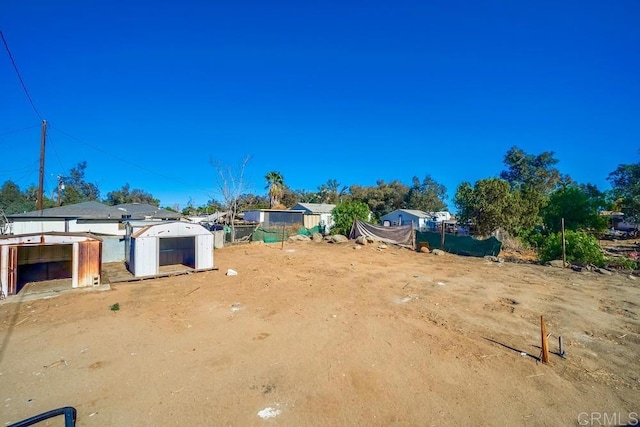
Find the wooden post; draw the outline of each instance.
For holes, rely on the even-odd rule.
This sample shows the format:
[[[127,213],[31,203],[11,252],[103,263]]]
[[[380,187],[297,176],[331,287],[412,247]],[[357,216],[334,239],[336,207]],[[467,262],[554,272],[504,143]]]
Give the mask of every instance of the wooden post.
[[[281,250],[284,248],[285,232],[285,228],[286,224],[283,223],[282,233],[282,237]]]
[[[566,268],[566,251],[565,230],[565,222],[563,217],[561,220],[561,224],[562,244],[562,254],[563,268]]]
[[[39,172],[39,181],[37,199],[37,210],[43,210],[44,188],[44,181],[45,159],[45,153],[46,131],[47,124],[45,120],[42,121],[41,136],[40,159]]]
[[[444,250],[445,240],[445,225],[443,220],[441,223],[441,249]]]
[[[549,362],[549,348],[547,334],[546,330],[546,326],[543,319],[543,316],[541,316],[541,337],[542,359],[542,363],[548,364]]]

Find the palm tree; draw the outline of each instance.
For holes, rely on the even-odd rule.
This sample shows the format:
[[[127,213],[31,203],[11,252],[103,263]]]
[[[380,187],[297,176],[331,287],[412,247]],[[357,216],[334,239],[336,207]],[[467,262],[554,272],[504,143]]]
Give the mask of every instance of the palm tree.
[[[284,190],[284,185],[283,176],[279,172],[273,171],[268,173],[265,177],[267,184],[265,189],[268,189],[268,192],[270,200],[270,207],[272,208],[280,204],[280,200],[283,194]]]

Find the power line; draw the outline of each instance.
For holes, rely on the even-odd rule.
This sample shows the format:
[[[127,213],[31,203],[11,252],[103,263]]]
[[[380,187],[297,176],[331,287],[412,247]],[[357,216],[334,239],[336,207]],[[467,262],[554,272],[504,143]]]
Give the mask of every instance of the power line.
[[[65,169],[62,163],[61,159],[51,138],[51,137],[50,133],[47,137],[49,143],[48,147],[50,147],[54,153],[58,161],[58,163],[62,171]]]
[[[48,123],[49,128],[67,137],[93,149],[103,153],[117,160],[144,171],[155,175],[176,183],[200,190],[206,193],[209,198],[214,198],[209,194],[209,190],[202,188],[167,175],[165,175],[151,169],[141,166],[130,161],[115,155],[97,146],[88,143],[67,133]]]
[[[7,42],[2,31],[0,29],[0,37],[2,40],[10,60],[13,66],[26,96],[34,111],[41,121],[44,121],[43,117],[41,116],[32,99],[29,93],[15,61],[10,50]]]
[[[4,132],[2,133],[0,133],[0,137],[3,136],[28,130],[42,126],[39,124],[35,125],[34,125],[22,128]]]

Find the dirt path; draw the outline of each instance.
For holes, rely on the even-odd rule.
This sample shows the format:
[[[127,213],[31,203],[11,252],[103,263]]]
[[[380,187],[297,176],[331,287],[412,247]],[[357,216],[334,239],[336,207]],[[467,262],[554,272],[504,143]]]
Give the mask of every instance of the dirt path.
[[[217,271],[117,285],[109,292],[65,294],[53,299],[0,305],[0,376],[1,422],[15,421],[55,407],[70,405],[78,408],[79,426],[144,425],[220,425],[241,426],[360,425],[364,426],[417,425],[506,425],[539,426],[576,425],[596,414],[606,413],[620,424],[632,422],[634,414],[640,415],[640,281],[621,275],[608,276],[529,265],[490,262],[482,259],[424,254],[396,248],[379,249],[374,244],[355,250],[353,244],[299,243],[281,246],[247,245],[215,251]],[[564,338],[568,359],[552,355],[550,367],[537,363],[533,356],[539,356],[539,315],[545,316],[554,352],[559,334]],[[228,267],[238,271],[238,276],[225,276]],[[117,302],[121,309],[115,313],[108,308]]]

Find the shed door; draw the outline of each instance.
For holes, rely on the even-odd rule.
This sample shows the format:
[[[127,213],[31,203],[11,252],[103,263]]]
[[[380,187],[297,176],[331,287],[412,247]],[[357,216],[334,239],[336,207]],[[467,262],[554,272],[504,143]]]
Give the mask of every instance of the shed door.
[[[89,241],[79,242],[78,247],[78,276],[77,278],[79,287],[95,285],[99,284],[99,280],[101,265],[101,242],[97,240],[87,240]]]
[[[15,246],[9,246],[8,261],[8,295],[15,295],[17,291],[17,278],[18,256],[18,248]]]

